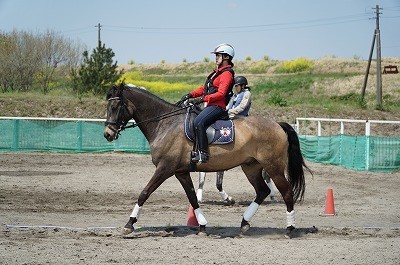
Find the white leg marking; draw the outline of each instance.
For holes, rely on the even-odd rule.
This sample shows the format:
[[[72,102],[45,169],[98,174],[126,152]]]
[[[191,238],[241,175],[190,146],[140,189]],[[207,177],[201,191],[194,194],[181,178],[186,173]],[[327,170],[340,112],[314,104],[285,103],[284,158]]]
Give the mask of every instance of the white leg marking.
[[[271,182],[268,182],[267,185],[271,191],[269,195],[272,197],[276,196],[275,195],[275,190],[274,185],[271,179]]]
[[[201,203],[202,201],[202,196],[203,190],[199,188],[200,189],[198,189],[196,194],[198,202]]]
[[[293,210],[290,212],[286,212],[287,218],[287,227],[293,226],[294,228],[295,226],[295,211]]]
[[[206,225],[207,223],[207,222],[201,209],[200,208],[196,208],[198,209],[194,210],[197,221],[199,224],[200,225]]]
[[[228,195],[223,189],[220,193],[219,191],[219,193],[221,197],[223,201],[224,199],[224,201],[228,199],[229,196]]]
[[[133,210],[131,215],[129,216],[131,217],[139,219],[139,218],[141,211],[141,206],[140,208],[138,204],[136,204]]]
[[[244,213],[243,216],[244,220],[248,221],[249,223],[250,221],[257,211],[259,206],[259,204],[257,204],[257,203],[253,201],[248,207]]]

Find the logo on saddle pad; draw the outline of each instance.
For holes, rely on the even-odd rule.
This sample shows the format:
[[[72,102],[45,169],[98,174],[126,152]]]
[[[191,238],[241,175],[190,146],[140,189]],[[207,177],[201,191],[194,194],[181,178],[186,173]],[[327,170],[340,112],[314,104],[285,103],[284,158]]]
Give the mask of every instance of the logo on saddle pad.
[[[227,127],[223,127],[219,130],[221,135],[221,136],[225,137],[229,137],[231,134],[231,128]]]
[[[208,144],[226,144],[231,143],[234,139],[234,125],[232,120],[218,120],[208,127],[206,131],[207,132]],[[190,115],[192,114],[188,112],[185,121],[185,134],[188,139],[193,142],[195,137],[194,131],[193,124],[194,115]]]

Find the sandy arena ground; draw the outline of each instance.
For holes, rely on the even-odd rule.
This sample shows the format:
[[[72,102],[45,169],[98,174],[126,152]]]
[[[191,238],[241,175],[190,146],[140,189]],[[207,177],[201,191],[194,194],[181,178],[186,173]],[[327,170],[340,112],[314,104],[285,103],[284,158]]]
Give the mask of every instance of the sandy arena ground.
[[[215,187],[215,174],[208,174],[206,180],[202,208],[208,221],[207,236],[196,235],[196,231],[186,226],[188,201],[180,184],[174,177],[167,180],[147,201],[134,233],[125,238],[121,235],[121,231],[128,219],[137,197],[152,175],[154,168],[149,155],[110,153],[98,154],[1,153],[0,158],[0,221],[1,225],[0,244],[0,264],[235,264],[400,264],[400,220],[399,203],[400,172],[382,173],[360,172],[323,164],[307,163],[314,171],[314,177],[307,173],[305,202],[295,205],[297,230],[292,239],[285,238],[286,208],[280,196],[274,203],[268,197],[252,220],[250,229],[244,236],[238,232],[243,212],[254,196],[252,188],[239,168],[229,170],[225,175],[224,190],[236,200],[235,206],[224,206]],[[327,188],[333,188],[337,216],[327,217],[318,216],[324,211]],[[192,173],[193,184],[198,185],[198,173]]]

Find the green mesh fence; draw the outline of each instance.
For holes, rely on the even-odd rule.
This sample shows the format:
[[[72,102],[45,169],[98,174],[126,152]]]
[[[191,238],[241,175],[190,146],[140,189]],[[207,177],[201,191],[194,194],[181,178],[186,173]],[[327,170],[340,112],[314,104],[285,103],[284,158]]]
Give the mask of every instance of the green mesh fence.
[[[0,140],[0,152],[22,152],[41,151],[64,152],[92,152],[119,151],[141,153],[149,153],[149,144],[138,128],[130,128],[122,132],[119,139],[110,143],[103,138],[104,121],[100,120],[53,120],[17,119],[0,119],[0,126],[2,133]],[[299,135],[303,155],[308,161],[327,163],[357,170],[384,171],[400,170],[400,138],[365,136],[350,136],[341,134],[332,136],[309,136]]]
[[[391,171],[400,170],[400,138],[365,136],[350,136],[341,134],[332,136],[307,136],[299,135],[300,145],[304,156],[308,161],[319,162],[342,166],[350,169],[386,172]]]
[[[141,132],[138,128],[128,129],[121,133],[124,135],[117,140],[109,143],[103,136],[104,126],[104,121],[86,121],[78,120],[74,121],[66,120],[44,120],[6,119],[0,121],[0,126],[2,133],[2,137],[0,137],[0,152],[18,152],[41,151],[70,152],[93,152],[116,151],[121,151],[141,153],[149,153],[149,146],[147,141]]]

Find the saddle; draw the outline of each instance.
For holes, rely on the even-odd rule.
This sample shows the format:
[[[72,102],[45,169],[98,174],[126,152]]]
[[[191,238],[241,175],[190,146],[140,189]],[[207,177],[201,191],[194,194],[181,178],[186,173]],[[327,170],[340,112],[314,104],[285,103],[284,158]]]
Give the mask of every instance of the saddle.
[[[228,120],[218,120],[207,128],[206,132],[209,145],[214,144],[226,144],[231,143],[234,139],[234,124],[232,120],[226,119]],[[190,141],[194,142],[195,136],[194,130],[193,121],[197,116],[198,114],[193,111],[189,108],[186,114],[185,123],[185,135]]]

